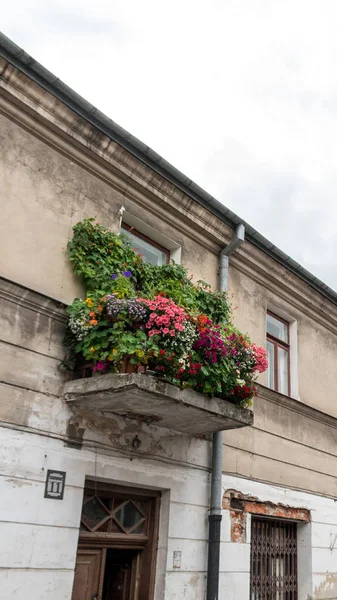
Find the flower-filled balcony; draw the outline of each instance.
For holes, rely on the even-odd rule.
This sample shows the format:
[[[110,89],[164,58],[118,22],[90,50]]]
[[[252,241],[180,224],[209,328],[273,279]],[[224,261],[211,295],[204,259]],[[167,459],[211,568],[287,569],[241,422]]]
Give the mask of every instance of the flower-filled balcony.
[[[252,413],[247,408],[256,392],[254,381],[258,373],[267,369],[266,351],[253,344],[232,325],[230,308],[225,293],[214,291],[204,282],[195,283],[182,266],[174,264],[157,266],[144,262],[124,235],[117,235],[89,219],[75,225],[73,239],[69,244],[70,258],[76,274],[80,275],[88,291],[85,299],[77,299],[68,307],[69,321],[65,341],[68,351],[64,366],[73,369],[82,364],[89,365],[89,377],[68,382],[65,387],[65,396],[70,406],[126,416],[194,435],[252,424]]]

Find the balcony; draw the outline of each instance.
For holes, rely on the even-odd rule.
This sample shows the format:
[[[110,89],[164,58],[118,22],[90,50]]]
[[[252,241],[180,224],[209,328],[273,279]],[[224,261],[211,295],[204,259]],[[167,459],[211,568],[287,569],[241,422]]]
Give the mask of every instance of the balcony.
[[[75,410],[88,410],[105,414],[107,416],[118,415],[186,434],[192,436],[199,436],[225,430],[245,427],[253,424],[253,414],[251,410],[242,408],[224,400],[216,398],[211,399],[190,389],[183,390],[156,378],[140,374],[110,374],[71,381],[65,384],[64,395],[68,406]]]

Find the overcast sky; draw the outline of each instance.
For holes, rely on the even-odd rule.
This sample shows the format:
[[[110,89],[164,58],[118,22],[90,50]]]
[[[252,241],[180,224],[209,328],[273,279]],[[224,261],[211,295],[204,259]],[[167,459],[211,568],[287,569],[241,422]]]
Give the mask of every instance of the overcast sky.
[[[14,0],[2,11],[1,24],[4,33],[76,91],[186,174],[331,287],[337,289],[337,0],[170,0],[166,2],[155,0]]]

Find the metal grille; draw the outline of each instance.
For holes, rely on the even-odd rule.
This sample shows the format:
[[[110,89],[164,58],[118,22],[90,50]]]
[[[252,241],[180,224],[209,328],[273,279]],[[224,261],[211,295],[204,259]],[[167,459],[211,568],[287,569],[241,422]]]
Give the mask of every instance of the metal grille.
[[[297,576],[297,527],[296,523],[258,518],[252,517],[251,544],[250,600],[298,600]]]

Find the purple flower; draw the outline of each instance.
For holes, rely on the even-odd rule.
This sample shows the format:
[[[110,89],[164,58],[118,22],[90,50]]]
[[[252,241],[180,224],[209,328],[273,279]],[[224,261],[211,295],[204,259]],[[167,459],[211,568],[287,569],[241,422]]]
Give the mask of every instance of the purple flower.
[[[123,275],[124,276],[128,278],[132,277],[132,272],[129,270],[127,270],[122,273]]]
[[[111,280],[115,280],[117,278],[117,274],[113,274],[111,277]]]

